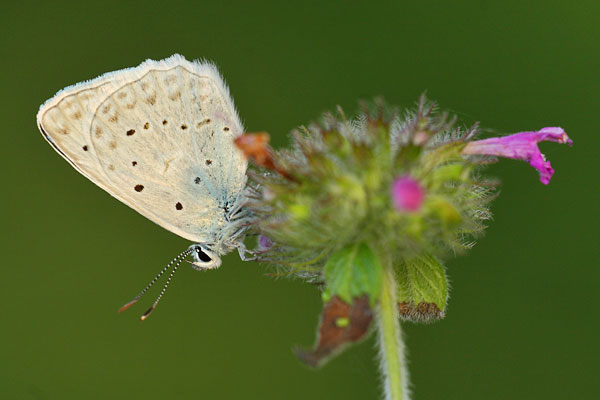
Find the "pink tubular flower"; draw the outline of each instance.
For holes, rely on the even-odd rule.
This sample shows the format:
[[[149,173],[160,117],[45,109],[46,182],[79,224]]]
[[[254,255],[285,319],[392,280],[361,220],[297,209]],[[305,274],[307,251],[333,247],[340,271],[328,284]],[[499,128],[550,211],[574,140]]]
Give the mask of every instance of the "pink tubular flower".
[[[563,144],[567,143],[571,146],[573,142],[567,135],[563,129],[559,127],[547,127],[538,131],[518,133],[503,137],[492,138],[471,142],[467,144],[462,153],[466,155],[486,155],[506,157],[508,158],[525,160],[529,162],[531,166],[538,170],[540,177],[540,181],[544,184],[548,184],[554,172],[554,170],[539,149],[537,143],[543,141],[552,141]]]
[[[394,179],[391,188],[391,194],[394,206],[397,210],[407,212],[415,212],[419,210],[422,205],[425,195],[425,191],[421,186],[418,181],[407,175]]]

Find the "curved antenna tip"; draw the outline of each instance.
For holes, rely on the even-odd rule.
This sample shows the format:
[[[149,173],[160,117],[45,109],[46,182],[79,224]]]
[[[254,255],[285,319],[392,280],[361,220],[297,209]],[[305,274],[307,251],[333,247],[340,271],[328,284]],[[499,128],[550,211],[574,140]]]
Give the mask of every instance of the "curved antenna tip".
[[[122,306],[118,311],[120,313],[126,310],[138,301],[138,299],[135,299]]]
[[[155,307],[155,305],[153,305],[140,317],[141,321],[143,321],[154,311]]]

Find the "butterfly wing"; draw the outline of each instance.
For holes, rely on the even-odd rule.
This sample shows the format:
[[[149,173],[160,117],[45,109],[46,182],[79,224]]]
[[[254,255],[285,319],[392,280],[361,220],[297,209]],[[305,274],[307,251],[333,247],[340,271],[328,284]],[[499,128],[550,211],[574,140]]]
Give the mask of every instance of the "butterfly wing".
[[[62,91],[43,105],[38,114],[38,124],[44,136],[56,150],[80,172],[112,195],[151,220],[182,237],[197,242],[211,242],[225,223],[224,209],[237,198],[245,184],[246,161],[232,141],[244,131],[226,86],[213,64],[186,61],[183,57],[176,55],[161,61],[148,60],[137,67],[106,74],[94,80],[73,86]]]

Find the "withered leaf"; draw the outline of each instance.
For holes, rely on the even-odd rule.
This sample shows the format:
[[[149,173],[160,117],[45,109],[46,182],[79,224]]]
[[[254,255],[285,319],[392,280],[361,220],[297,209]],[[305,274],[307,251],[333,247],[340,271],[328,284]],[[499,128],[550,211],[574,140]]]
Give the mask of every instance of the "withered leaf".
[[[234,140],[236,145],[244,154],[249,159],[250,159],[258,165],[267,168],[271,168],[273,162],[271,154],[271,150],[268,144],[269,140],[269,135],[265,132],[260,132],[256,133],[246,133],[241,135]]]
[[[431,322],[443,318],[446,313],[438,308],[436,304],[423,302],[419,303],[415,306],[415,304],[411,302],[399,302],[398,305],[399,314],[402,319],[415,322]]]
[[[234,139],[235,145],[242,151],[244,155],[256,165],[273,171],[278,173],[284,177],[289,179],[294,180],[285,170],[281,168],[275,163],[272,150],[268,143],[269,143],[269,135],[265,132],[259,132],[255,133],[245,133]]]
[[[317,344],[313,350],[308,350],[297,348],[294,350],[301,361],[313,367],[320,366],[330,358],[339,353],[346,347],[351,344],[359,341],[365,337],[369,329],[373,316],[373,312],[369,304],[369,300],[368,296],[364,295],[359,297],[354,297],[352,305],[341,300],[338,296],[332,297],[330,301],[326,303],[323,309],[318,334]]]

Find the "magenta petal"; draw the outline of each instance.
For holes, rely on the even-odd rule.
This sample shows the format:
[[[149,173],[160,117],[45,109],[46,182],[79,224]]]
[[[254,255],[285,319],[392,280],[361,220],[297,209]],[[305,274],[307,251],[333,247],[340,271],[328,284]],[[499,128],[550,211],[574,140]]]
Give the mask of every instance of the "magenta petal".
[[[409,176],[398,177],[391,185],[391,192],[393,203],[397,210],[407,212],[416,212],[421,208],[425,195],[425,190],[420,186],[419,182]]]
[[[540,177],[540,181],[545,184],[548,184],[554,172],[553,168],[540,151],[537,145],[540,141],[552,141],[563,144],[565,143],[572,145],[572,141],[567,135],[563,129],[559,127],[547,127],[538,131],[528,132],[523,132],[503,137],[492,138],[471,142],[466,145],[462,153],[468,155],[484,155],[497,156],[515,159],[520,159],[528,161],[532,167],[538,170]]]

